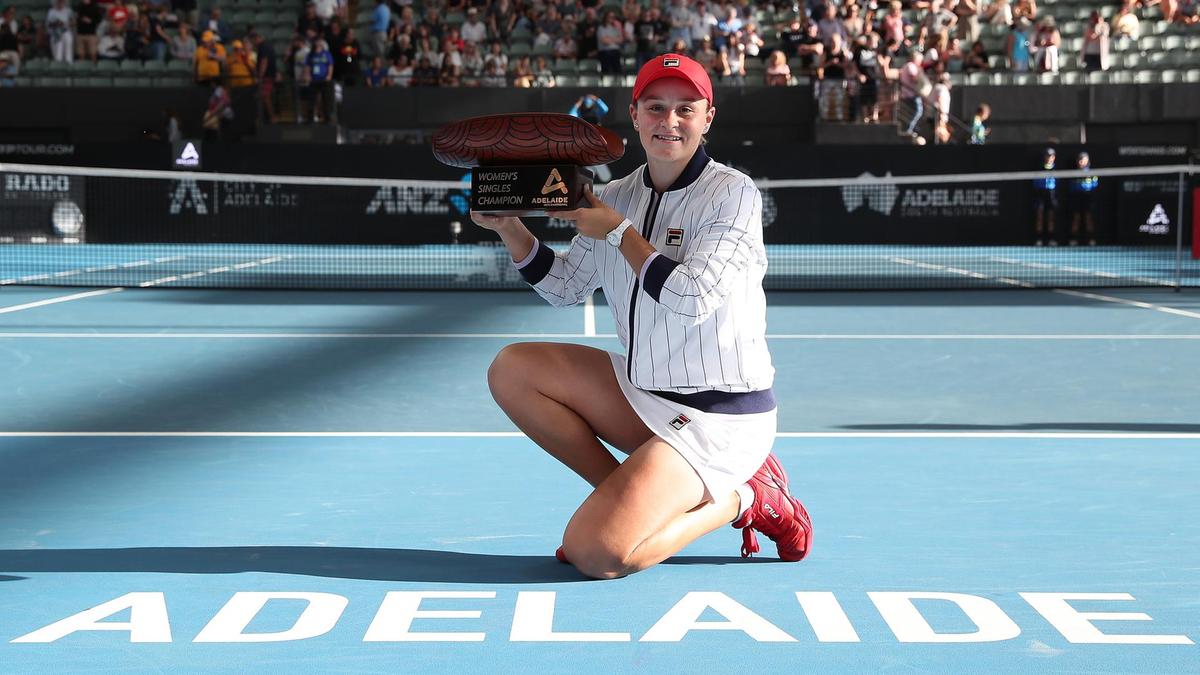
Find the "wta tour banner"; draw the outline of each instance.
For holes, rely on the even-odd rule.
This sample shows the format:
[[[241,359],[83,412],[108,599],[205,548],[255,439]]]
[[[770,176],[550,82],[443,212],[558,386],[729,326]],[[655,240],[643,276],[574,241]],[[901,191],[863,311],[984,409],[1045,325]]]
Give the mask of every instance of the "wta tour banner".
[[[79,243],[84,241],[85,178],[75,176],[48,174],[4,173],[0,175],[0,243]]]

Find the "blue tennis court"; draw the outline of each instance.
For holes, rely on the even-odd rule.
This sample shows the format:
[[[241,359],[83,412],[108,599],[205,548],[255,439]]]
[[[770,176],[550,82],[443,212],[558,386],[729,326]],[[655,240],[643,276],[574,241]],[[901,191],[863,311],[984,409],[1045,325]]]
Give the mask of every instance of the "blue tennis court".
[[[1195,289],[989,290],[941,292],[771,293],[768,332],[776,368],[782,432],[775,445],[815,523],[815,548],[801,564],[777,563],[768,541],[762,556],[742,561],[736,530],[717,531],[659,567],[616,581],[590,581],[552,557],[563,528],[588,486],[519,434],[490,398],[483,373],[500,347],[517,340],[568,340],[616,350],[611,318],[602,303],[555,311],[530,293],[275,291],[34,287],[16,282],[0,290],[0,372],[6,385],[0,431],[0,660],[18,672],[286,671],[716,672],[744,668],[855,672],[1183,672],[1200,670],[1198,547],[1200,296]]]

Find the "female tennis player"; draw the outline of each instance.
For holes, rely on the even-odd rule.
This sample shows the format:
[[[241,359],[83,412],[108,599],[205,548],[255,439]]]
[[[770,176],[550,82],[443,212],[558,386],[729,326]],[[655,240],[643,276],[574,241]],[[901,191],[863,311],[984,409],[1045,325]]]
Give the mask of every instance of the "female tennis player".
[[[595,488],[569,521],[557,556],[593,578],[616,578],[650,567],[677,552],[697,538],[728,523],[743,530],[743,557],[759,550],[753,529],[775,540],[780,558],[798,561],[809,551],[811,524],[802,504],[790,495],[784,470],[770,451],[776,431],[776,406],[772,388],[774,372],[765,338],[765,295],[761,284],[767,264],[762,236],[760,193],[749,176],[709,159],[702,146],[715,114],[711,81],[702,65],[682,55],[666,54],[647,61],[636,79],[630,113],[648,162],[626,177],[608,183],[598,195],[586,194],[591,206],[557,215],[575,221],[578,232],[566,254],[557,254],[536,239],[519,219],[471,213],[476,224],[498,232],[525,280],[553,306],[575,305],[602,287],[625,350],[624,356],[581,345],[550,343],[516,343],[503,348],[489,368],[488,381],[495,400],[522,431]],[[630,455],[621,464],[600,441]]]

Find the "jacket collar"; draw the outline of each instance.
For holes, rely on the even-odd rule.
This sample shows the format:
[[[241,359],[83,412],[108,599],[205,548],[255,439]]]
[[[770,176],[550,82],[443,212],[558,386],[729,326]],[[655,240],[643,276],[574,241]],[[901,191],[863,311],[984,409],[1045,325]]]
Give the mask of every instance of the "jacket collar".
[[[682,189],[687,187],[696,181],[710,161],[709,157],[706,153],[703,145],[700,145],[680,175],[666,191],[673,191]],[[654,189],[649,173],[648,166],[643,168],[643,183],[646,188]]]

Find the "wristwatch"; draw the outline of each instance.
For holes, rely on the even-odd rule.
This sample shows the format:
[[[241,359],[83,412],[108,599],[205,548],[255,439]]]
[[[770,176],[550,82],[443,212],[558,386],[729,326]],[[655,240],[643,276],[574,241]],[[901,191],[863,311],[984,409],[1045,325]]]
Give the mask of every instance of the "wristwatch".
[[[615,247],[619,247],[622,241],[623,236],[625,232],[632,224],[630,220],[626,219],[624,221],[608,233],[605,238],[609,244]]]

